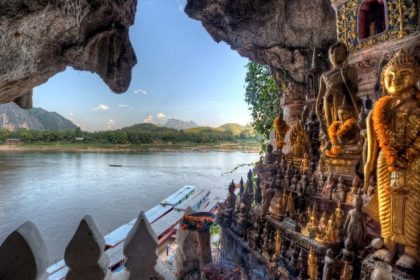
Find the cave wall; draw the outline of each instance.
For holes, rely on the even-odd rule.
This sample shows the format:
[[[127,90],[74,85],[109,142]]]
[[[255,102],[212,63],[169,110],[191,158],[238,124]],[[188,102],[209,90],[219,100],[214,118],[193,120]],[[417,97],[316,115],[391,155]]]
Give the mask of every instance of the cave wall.
[[[279,84],[291,83],[304,88],[306,72],[310,66],[313,48],[317,49],[320,53],[318,61],[320,69],[326,69],[327,65],[326,52],[329,46],[336,41],[336,26],[335,13],[329,0],[210,0],[188,0],[185,11],[191,18],[201,21],[203,25],[216,42],[224,41],[241,55],[261,64],[270,65],[274,77]]]
[[[136,62],[136,57],[129,39],[128,29],[134,22],[137,0],[0,0],[0,104],[15,100],[21,107],[30,108],[32,104],[32,89],[48,80],[52,76],[70,66],[78,70],[85,70],[97,73],[110,88],[113,92],[120,93],[126,91],[131,81],[131,71]]]

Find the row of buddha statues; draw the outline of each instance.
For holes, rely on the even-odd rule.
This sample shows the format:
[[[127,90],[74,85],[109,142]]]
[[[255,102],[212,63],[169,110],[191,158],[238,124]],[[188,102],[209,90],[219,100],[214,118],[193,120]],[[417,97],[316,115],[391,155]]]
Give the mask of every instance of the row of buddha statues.
[[[347,52],[345,44],[337,43],[330,47],[328,54],[332,68],[321,75],[319,92],[314,108],[317,118],[307,123],[319,122],[320,131],[319,140],[321,157],[334,159],[345,158],[350,154],[360,158],[359,162],[352,162],[345,175],[354,176],[353,168],[361,167],[358,171],[363,179],[363,194],[367,197],[362,210],[380,224],[380,233],[385,245],[374,254],[374,258],[404,269],[413,269],[420,261],[420,208],[418,203],[420,195],[420,67],[416,55],[408,50],[401,49],[384,65],[378,77],[379,83],[382,90],[381,97],[374,101],[367,97],[362,100],[357,94],[357,73],[347,61]],[[288,158],[304,157],[306,151],[313,157],[310,147],[310,137],[317,134],[305,131],[305,127],[299,121],[294,127],[284,124],[275,126],[276,134],[283,140],[289,132],[292,147]],[[282,148],[281,141],[277,141],[277,152],[281,152]],[[284,123],[281,113],[275,122]],[[404,247],[401,254],[396,249],[400,246]],[[334,160],[327,164],[334,164]]]
[[[229,228],[253,249],[263,255],[280,273],[297,271],[295,277],[300,274],[305,279],[351,279],[360,273],[363,259],[369,258],[388,264],[412,275],[420,261],[420,208],[418,202],[420,198],[420,142],[419,65],[412,54],[400,50],[383,68],[380,79],[384,95],[374,102],[369,97],[359,98],[353,80],[357,76],[344,59],[347,54],[342,44],[335,44],[330,48],[329,55],[333,68],[321,76],[320,92],[315,106],[306,122],[300,121],[295,126],[288,126],[280,113],[274,122],[276,141],[273,146],[268,144],[264,161],[260,162],[255,170],[263,170],[254,185],[252,171],[248,173],[246,184],[242,180],[238,185],[231,183],[226,201],[220,205],[218,220],[223,227]],[[337,172],[320,167],[323,157],[337,159],[352,153],[361,158],[357,165],[362,167],[355,173]],[[304,248],[299,240],[291,240],[289,236],[282,237],[284,229],[276,228],[277,223],[294,232],[309,242],[330,248],[323,253],[316,248]],[[284,145],[286,133],[289,133],[292,146],[290,153],[285,155],[281,152]],[[367,219],[379,225],[380,229],[368,236],[366,223]],[[374,236],[380,236],[380,242],[375,239],[368,245]],[[319,270],[323,258],[324,268]]]

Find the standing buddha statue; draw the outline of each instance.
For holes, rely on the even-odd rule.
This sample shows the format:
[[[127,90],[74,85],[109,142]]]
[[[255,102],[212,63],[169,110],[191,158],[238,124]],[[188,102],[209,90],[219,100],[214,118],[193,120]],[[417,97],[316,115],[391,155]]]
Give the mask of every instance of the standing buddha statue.
[[[283,113],[281,110],[278,115],[279,116],[275,118],[273,122],[273,125],[275,132],[276,147],[278,151],[281,151],[285,143],[284,140],[286,134],[289,129],[289,127],[286,123],[283,118]]]
[[[374,194],[378,197],[379,213],[379,220],[385,248],[376,252],[373,257],[391,263],[396,253],[398,244],[404,246],[404,251],[397,261],[397,266],[408,269],[413,268],[420,259],[420,209],[419,205],[420,195],[420,137],[419,133],[420,127],[420,107],[419,92],[416,87],[420,74],[420,67],[414,55],[402,49],[390,60],[381,73],[381,84],[386,94],[377,101],[367,120],[368,146],[368,153],[364,170],[365,178],[364,189],[366,193],[373,173],[376,167],[377,177],[377,189]]]
[[[330,62],[332,65],[332,69],[322,74],[320,80],[320,88],[316,103],[316,112],[321,124],[321,129],[325,135],[328,135],[327,130],[332,123],[339,120],[338,111],[339,107],[345,98],[347,104],[350,104],[349,117],[356,119],[359,113],[358,107],[360,102],[356,95],[357,74],[355,70],[347,65],[347,57],[348,53],[345,45],[341,43],[335,43],[330,47],[328,52]]]
[[[308,275],[310,280],[316,280],[318,277],[318,266],[316,254],[312,248],[310,248],[310,251],[308,255]]]

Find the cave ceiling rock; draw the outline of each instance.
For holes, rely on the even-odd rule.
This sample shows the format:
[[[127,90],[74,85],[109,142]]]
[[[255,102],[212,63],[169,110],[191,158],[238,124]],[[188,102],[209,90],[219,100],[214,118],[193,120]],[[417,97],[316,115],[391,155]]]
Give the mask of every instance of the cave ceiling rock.
[[[137,0],[0,0],[0,104],[14,101],[23,108],[30,108],[32,104],[32,88],[44,83],[51,77],[58,73],[64,71],[68,65],[78,70],[87,70],[98,74],[114,93],[121,93],[127,90],[131,81],[131,74],[132,68],[137,62],[135,54],[129,39],[128,30],[134,22]]]
[[[206,0],[188,0],[185,11],[189,17],[200,21],[208,32],[216,42],[225,42],[241,55],[253,61],[270,66],[274,77],[278,83],[294,83],[298,86],[303,86],[305,82],[306,71],[310,67],[312,58],[313,48],[317,48],[321,58],[318,62],[320,69],[326,69],[327,65],[326,55],[329,45],[336,41],[336,31],[335,14],[328,0]]]

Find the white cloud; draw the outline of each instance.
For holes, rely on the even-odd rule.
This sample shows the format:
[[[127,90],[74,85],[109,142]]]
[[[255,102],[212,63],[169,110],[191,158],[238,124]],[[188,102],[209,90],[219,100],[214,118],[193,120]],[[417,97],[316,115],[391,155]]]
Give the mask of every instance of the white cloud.
[[[74,116],[75,114],[72,112],[69,113],[70,116]]]
[[[94,111],[104,111],[109,110],[109,106],[108,105],[100,104],[99,105],[91,109]]]
[[[138,89],[134,91],[135,94],[146,95],[148,94],[148,92],[144,90],[140,89]]]
[[[133,110],[133,107],[130,106],[126,104],[118,104],[117,107],[120,108],[125,109],[126,108],[132,110]]]
[[[116,121],[112,119],[109,119],[108,123],[107,121],[107,129],[113,129],[115,127],[116,123]]]
[[[163,120],[167,118],[167,117],[164,113],[160,112],[157,114],[157,118],[161,120]]]
[[[149,113],[148,112],[144,120],[143,119],[143,123],[151,123],[155,122],[153,120],[153,116]]]
[[[182,13],[184,13],[185,5],[186,5],[186,1],[184,0],[176,0],[177,6],[178,6],[178,10]]]

